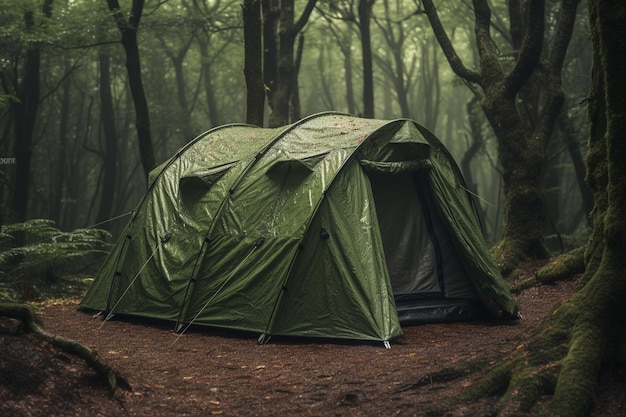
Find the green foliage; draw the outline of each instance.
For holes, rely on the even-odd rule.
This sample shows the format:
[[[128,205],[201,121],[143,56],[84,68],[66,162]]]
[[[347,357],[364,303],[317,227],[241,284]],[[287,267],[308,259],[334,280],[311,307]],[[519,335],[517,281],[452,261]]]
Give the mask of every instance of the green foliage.
[[[6,94],[0,93],[0,109],[3,109],[9,106],[9,102],[12,101],[20,101],[15,96],[8,94]]]
[[[108,252],[110,245],[107,241],[110,236],[108,232],[98,229],[79,229],[69,232],[63,232],[56,228],[52,220],[35,219],[20,223],[4,225],[0,231],[0,299],[15,299],[22,301],[50,297],[59,297],[75,295],[85,286],[85,279],[75,278],[75,275],[98,263],[98,259]],[[21,246],[16,245],[16,236],[27,239],[27,243]]]

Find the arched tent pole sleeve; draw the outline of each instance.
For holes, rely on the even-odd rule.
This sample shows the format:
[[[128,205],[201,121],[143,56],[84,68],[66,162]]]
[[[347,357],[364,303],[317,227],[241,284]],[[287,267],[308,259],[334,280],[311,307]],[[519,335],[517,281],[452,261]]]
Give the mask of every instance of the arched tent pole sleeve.
[[[187,150],[196,143],[207,135],[211,134],[222,129],[233,126],[249,126],[244,124],[230,124],[210,129],[197,136],[183,147],[171,158],[165,163],[154,169],[159,169],[150,183],[148,189],[144,194],[134,210],[126,214],[133,214],[127,225],[125,231],[127,235],[117,256],[115,263],[114,275],[111,280],[105,311],[109,313],[112,311],[111,306],[115,285],[120,275],[120,263],[124,256],[132,239],[131,236],[131,230],[136,220],[141,213],[141,209],[149,195],[156,186],[157,181],[164,171]]]
[[[350,154],[343,163],[341,168],[337,169],[333,176],[329,180],[321,196],[318,200],[314,209],[309,218],[304,232],[300,238],[299,247],[300,249],[304,240],[308,234],[311,226],[320,208],[326,194],[344,167],[355,159],[357,154],[361,149],[367,143],[369,138],[376,136],[381,130],[387,128],[397,122],[396,133],[407,119],[397,119],[384,125],[372,132],[357,146],[352,150]],[[268,342],[272,335],[272,330],[276,317],[276,313],[278,310],[284,295],[287,283],[299,254],[302,250],[298,250],[291,260],[289,268],[281,284],[281,288],[271,313],[264,333],[259,336],[258,341],[259,344],[264,344]],[[389,345],[388,341],[384,341],[386,347]]]
[[[204,242],[195,260],[196,265],[189,279],[185,293],[185,297],[181,305],[175,329],[179,330],[183,326],[191,298],[193,295],[193,287],[200,269],[203,254],[207,251],[210,243],[210,239],[218,220],[221,216],[227,205],[228,197],[235,192],[236,188],[262,157],[277,143],[287,134],[303,124],[313,119],[331,114],[344,115],[344,113],[336,112],[325,112],[311,115],[287,127],[275,136],[252,157],[246,166],[232,184],[222,200],[208,229],[205,235]],[[214,132],[216,130],[212,130],[201,136]],[[255,127],[257,126],[246,125],[245,126]]]

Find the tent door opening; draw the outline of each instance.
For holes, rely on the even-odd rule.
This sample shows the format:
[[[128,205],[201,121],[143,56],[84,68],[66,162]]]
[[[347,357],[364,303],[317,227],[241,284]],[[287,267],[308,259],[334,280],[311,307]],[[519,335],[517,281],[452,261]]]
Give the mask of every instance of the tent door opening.
[[[474,318],[477,313],[478,296],[462,265],[460,258],[439,212],[430,187],[425,176],[418,173],[386,174],[371,171],[368,175],[371,184],[385,257],[399,317],[401,324],[415,324],[424,322],[455,321]]]

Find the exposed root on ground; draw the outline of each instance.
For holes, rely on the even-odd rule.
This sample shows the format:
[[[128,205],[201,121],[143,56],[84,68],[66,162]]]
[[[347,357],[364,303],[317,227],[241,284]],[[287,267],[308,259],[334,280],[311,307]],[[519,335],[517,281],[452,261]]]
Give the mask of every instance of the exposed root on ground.
[[[429,416],[443,416],[463,404],[475,404],[484,399],[492,399],[493,407],[488,415],[501,416],[554,416],[581,417],[588,416],[593,408],[600,373],[607,364],[625,366],[626,362],[626,326],[622,322],[589,312],[579,295],[555,308],[537,329],[527,343],[520,344],[512,355],[499,365],[487,370],[479,381],[460,393],[423,414]]]
[[[46,332],[37,322],[36,317],[32,309],[25,305],[21,304],[4,302],[0,304],[0,316],[6,317],[17,320],[21,323],[24,331],[33,333],[41,340],[47,342],[56,347],[70,354],[85,360],[88,366],[95,370],[99,376],[107,385],[111,394],[119,387],[131,391],[132,389],[127,379],[114,369],[102,361],[96,352],[81,343],[56,335]]]
[[[550,252],[542,241],[529,241],[522,239],[504,238],[490,249],[490,254],[504,277],[510,277],[517,269],[520,263],[532,260],[546,260],[550,258]]]
[[[525,289],[542,284],[552,284],[558,281],[572,279],[585,271],[585,264],[584,259],[585,247],[582,246],[555,258],[536,272],[536,274],[526,279],[515,283],[511,288],[512,293],[518,293]]]
[[[485,358],[478,358],[473,360],[461,363],[459,366],[453,367],[447,367],[440,370],[429,374],[421,378],[414,383],[405,385],[394,391],[396,392],[403,392],[416,389],[436,383],[444,383],[454,381],[469,375],[473,374],[482,369],[484,369],[488,362]]]

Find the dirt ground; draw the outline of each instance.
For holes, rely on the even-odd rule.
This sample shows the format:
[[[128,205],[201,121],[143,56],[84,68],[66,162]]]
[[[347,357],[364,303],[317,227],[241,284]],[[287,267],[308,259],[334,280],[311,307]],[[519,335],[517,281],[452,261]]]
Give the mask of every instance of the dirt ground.
[[[78,301],[39,304],[38,310],[46,330],[81,342],[98,351],[101,357],[124,374],[133,387],[132,391],[119,390],[111,396],[83,362],[36,341],[27,335],[15,334],[14,323],[0,320],[0,416],[139,416],[166,417],[223,415],[228,416],[371,416],[414,415],[472,383],[476,377],[472,375],[450,383],[429,382],[430,375],[444,368],[454,366],[470,359],[486,358],[488,364],[494,364],[516,349],[554,305],[576,291],[575,283],[563,282],[556,285],[528,289],[515,296],[525,318],[516,324],[499,324],[482,322],[420,325],[404,328],[405,336],[386,349],[380,344],[358,344],[273,338],[267,345],[257,345],[256,338],[201,329],[185,334],[176,342],[170,325],[112,320],[100,327],[102,321],[76,309]],[[594,417],[626,416],[626,372],[622,369],[613,369],[603,377]],[[491,416],[492,401],[456,409],[450,416]]]

